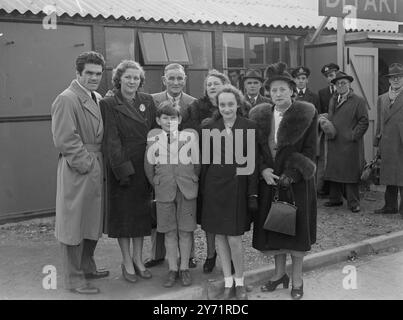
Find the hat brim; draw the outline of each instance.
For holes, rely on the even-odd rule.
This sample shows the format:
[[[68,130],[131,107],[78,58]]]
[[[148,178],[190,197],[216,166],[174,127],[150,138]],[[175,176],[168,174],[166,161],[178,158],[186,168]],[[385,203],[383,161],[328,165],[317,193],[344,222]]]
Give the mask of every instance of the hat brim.
[[[337,77],[330,82],[334,84],[339,80],[344,79],[350,80],[348,81],[353,82],[354,80],[354,78],[352,76],[346,75],[347,76]]]
[[[265,81],[265,84],[266,86],[271,84],[272,82],[277,81],[283,81],[291,83],[294,85],[296,85],[295,80],[291,78],[286,76],[282,76],[278,75],[280,76],[275,76],[270,78]]]
[[[322,74],[326,76],[328,76],[326,75],[334,71],[335,72],[337,72],[341,69],[333,68],[326,71],[323,71]]]

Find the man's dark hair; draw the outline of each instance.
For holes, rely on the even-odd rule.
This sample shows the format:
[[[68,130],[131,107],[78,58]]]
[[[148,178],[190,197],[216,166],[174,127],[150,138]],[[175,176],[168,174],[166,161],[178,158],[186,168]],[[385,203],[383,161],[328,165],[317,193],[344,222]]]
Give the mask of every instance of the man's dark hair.
[[[85,64],[93,64],[100,65],[102,66],[102,70],[104,70],[105,66],[105,62],[104,57],[99,53],[94,51],[90,51],[88,52],[84,52],[79,55],[76,60],[76,67],[77,73],[78,71],[81,76],[83,69],[84,71]]]
[[[160,118],[162,115],[173,116],[180,116],[180,111],[175,108],[173,103],[171,101],[167,100],[161,102],[157,108],[156,115],[156,117]]]

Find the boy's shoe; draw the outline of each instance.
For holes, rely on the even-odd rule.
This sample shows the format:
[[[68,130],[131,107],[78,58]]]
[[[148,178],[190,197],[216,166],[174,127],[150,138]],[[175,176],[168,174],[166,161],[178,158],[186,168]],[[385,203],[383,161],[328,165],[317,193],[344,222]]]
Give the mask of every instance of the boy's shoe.
[[[156,260],[152,259],[144,263],[144,265],[146,268],[150,268],[161,264],[163,263],[165,259],[163,257],[162,259],[158,259]]]
[[[179,272],[179,276],[183,287],[184,286],[190,286],[192,283],[192,281],[191,277],[190,272],[187,268],[186,270],[180,270]]]
[[[175,283],[179,276],[179,272],[177,271],[170,270],[166,279],[166,280],[163,285],[164,287],[168,288],[172,287]]]
[[[196,268],[197,266],[196,262],[194,258],[190,258],[189,261],[189,268]]]

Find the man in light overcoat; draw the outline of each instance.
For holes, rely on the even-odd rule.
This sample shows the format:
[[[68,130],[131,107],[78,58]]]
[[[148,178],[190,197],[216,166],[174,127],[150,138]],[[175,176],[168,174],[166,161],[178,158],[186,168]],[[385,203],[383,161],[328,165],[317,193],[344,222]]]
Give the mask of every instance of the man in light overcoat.
[[[59,153],[57,172],[56,218],[55,235],[61,245],[64,273],[65,287],[75,293],[86,294],[96,294],[100,290],[88,283],[87,279],[101,278],[109,275],[109,271],[97,271],[93,255],[98,240],[102,234],[103,208],[103,168],[101,146],[104,128],[98,101],[101,97],[96,91],[100,83],[105,63],[101,54],[94,52],[83,52],[76,60],[76,79],[71,82],[70,86],[59,95],[53,103],[51,109],[53,142]]]
[[[376,137],[374,144],[377,147],[381,157],[380,176],[380,184],[386,185],[385,198],[385,202],[384,207],[374,211],[378,214],[394,214],[399,213],[403,216],[403,126],[403,64],[395,63],[389,66],[389,72],[386,76],[390,84],[389,91],[379,96],[377,103],[378,120],[377,124]],[[400,208],[398,208],[398,194],[400,190]]]

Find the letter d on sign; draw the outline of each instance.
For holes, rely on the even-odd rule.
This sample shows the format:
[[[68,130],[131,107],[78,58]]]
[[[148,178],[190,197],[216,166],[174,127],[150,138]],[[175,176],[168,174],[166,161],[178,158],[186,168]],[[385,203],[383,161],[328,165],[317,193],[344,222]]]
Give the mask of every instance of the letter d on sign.
[[[44,29],[47,30],[52,29],[56,30],[57,28],[57,11],[55,6],[51,5],[46,5],[43,10],[43,11],[46,15],[43,19],[42,24]]]
[[[343,268],[343,274],[347,274],[348,275],[344,277],[343,282],[343,288],[346,290],[357,289],[357,271],[355,266],[348,265]]]
[[[47,265],[43,267],[43,269],[42,273],[47,275],[43,278],[42,282],[42,285],[45,290],[56,290],[57,288],[57,274],[56,267],[52,265]]]

